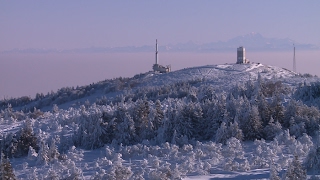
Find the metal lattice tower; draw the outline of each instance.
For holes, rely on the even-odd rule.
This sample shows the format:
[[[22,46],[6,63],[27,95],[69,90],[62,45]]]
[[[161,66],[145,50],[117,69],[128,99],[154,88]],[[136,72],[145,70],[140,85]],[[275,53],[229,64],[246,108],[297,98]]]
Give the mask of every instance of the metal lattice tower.
[[[296,64],[295,51],[295,46],[293,43],[294,49],[293,62],[293,71],[296,72]]]

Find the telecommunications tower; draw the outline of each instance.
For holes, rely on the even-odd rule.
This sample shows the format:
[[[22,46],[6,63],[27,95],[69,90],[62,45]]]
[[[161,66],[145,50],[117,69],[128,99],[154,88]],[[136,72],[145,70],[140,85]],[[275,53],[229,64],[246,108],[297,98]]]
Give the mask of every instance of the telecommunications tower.
[[[170,65],[164,66],[163,66],[159,64],[158,53],[158,47],[157,38],[156,40],[156,44],[155,59],[155,64],[153,65],[153,69],[155,72],[166,73],[170,72],[171,71],[171,67]]]
[[[296,64],[295,51],[295,45],[293,44],[294,49],[293,60],[293,71],[296,72]]]
[[[156,46],[155,59],[155,64],[158,64],[158,49],[157,38],[156,41]]]

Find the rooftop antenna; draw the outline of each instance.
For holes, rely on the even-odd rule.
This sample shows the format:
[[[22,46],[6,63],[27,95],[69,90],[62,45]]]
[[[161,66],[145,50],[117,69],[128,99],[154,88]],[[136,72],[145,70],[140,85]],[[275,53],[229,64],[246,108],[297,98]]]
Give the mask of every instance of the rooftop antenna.
[[[295,51],[295,45],[293,44],[294,49],[293,62],[293,71],[296,72],[296,64]]]
[[[156,41],[156,46],[155,59],[155,64],[158,64],[158,49],[157,38]]]

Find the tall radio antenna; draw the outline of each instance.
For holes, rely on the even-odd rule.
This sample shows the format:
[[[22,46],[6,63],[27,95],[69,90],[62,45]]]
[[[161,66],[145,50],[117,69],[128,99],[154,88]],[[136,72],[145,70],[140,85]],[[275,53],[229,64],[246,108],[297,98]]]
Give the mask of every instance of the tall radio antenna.
[[[155,64],[158,64],[158,49],[157,38],[156,41],[156,46],[155,59]]]
[[[296,64],[295,51],[295,45],[293,44],[294,49],[293,62],[293,71],[296,72]]]

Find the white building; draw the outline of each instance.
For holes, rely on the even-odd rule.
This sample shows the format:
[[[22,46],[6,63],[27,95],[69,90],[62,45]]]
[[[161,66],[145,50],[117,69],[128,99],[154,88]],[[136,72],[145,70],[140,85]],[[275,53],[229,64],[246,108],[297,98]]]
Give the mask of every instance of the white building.
[[[237,62],[235,63],[240,64],[246,64],[251,62],[249,60],[245,58],[245,48],[243,46],[239,46],[241,47],[237,48]]]
[[[155,60],[155,64],[153,65],[153,69],[155,72],[166,73],[171,71],[171,67],[170,65],[164,66],[160,65],[158,62],[158,48],[157,39],[156,41],[156,45]]]

